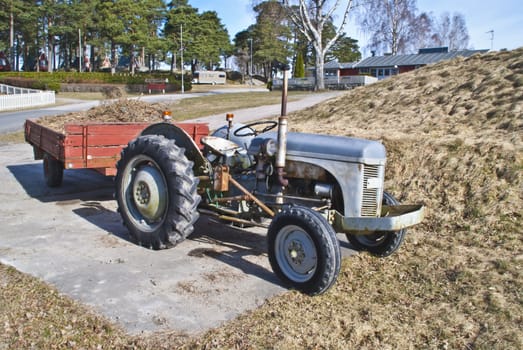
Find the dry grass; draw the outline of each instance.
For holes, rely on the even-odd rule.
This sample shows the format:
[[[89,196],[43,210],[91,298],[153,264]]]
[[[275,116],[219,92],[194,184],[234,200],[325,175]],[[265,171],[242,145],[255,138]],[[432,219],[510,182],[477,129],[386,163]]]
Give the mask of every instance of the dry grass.
[[[213,115],[223,113],[224,115],[229,112],[240,109],[255,107],[264,105],[279,104],[281,101],[281,92],[246,92],[232,94],[226,93],[201,97],[180,100],[179,103],[169,106],[173,113],[174,118],[188,119],[197,118],[203,116]],[[298,99],[304,95],[310,94],[310,92],[300,92],[296,91],[290,93],[288,100],[293,101]]]
[[[120,330],[86,308],[61,295],[55,290],[34,278],[30,277],[11,268],[0,264],[0,323],[2,331],[0,331],[0,349],[32,349],[67,348],[90,348],[95,349],[99,346],[107,347],[122,345],[121,339],[125,339],[125,334]]]
[[[0,144],[7,144],[20,143],[24,142],[24,132],[22,131],[19,131],[15,132],[11,132],[3,134],[0,134]]]
[[[358,348],[364,349],[520,349],[523,342],[523,243],[523,91],[520,84],[523,77],[523,48],[510,52],[493,53],[435,65],[366,87],[354,90],[336,99],[290,117],[290,122],[295,130],[347,135],[383,140],[388,150],[386,187],[404,202],[424,202],[428,209],[428,215],[423,223],[410,230],[404,245],[397,253],[386,259],[376,259],[364,253],[344,260],[338,283],[326,294],[316,297],[290,292],[267,301],[263,306],[197,338],[186,339],[177,334],[164,333],[136,339],[118,335],[120,343],[103,343],[104,347],[125,345],[150,348],[248,349],[252,348],[311,349]],[[47,342],[44,347],[59,347],[63,343]],[[23,330],[25,325],[14,318],[15,325]],[[78,331],[89,335],[90,328],[82,328]],[[78,347],[90,347],[90,343],[79,343]]]

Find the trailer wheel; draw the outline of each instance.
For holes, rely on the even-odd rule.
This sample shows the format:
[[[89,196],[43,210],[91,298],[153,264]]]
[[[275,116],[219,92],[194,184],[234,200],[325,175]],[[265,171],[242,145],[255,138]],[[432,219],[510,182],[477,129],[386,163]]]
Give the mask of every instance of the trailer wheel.
[[[390,232],[382,231],[384,232],[379,231],[372,234],[366,235],[347,234],[347,238],[352,245],[358,250],[367,251],[372,254],[379,257],[387,257],[399,249],[404,239],[406,233],[406,229],[401,229],[401,230]],[[387,205],[396,205],[401,204],[389,193],[384,191],[382,204]]]
[[[121,158],[117,165],[116,188],[116,197],[121,216],[132,237],[141,245],[148,248],[158,249],[171,247],[182,241],[193,231],[195,222],[199,216],[197,207],[201,199],[197,192],[198,179],[194,177],[192,168],[193,163],[188,160],[184,153],[184,149],[177,146],[174,141],[158,135],[141,136],[130,142],[126,148],[122,150]]]
[[[299,206],[287,206],[273,218],[268,230],[268,251],[269,261],[274,272],[285,284],[307,294],[314,295],[324,293],[334,284],[340,271],[341,257],[339,243],[332,227],[320,214],[308,208]]]
[[[64,165],[63,163],[47,153],[44,153],[43,158],[43,166],[44,178],[48,187],[59,187],[62,183],[63,179]]]

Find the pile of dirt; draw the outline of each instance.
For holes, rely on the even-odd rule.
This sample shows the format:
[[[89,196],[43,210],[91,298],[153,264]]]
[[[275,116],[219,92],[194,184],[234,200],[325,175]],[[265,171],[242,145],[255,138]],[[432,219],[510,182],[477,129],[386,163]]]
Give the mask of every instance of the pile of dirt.
[[[163,112],[169,109],[165,104],[158,103],[152,104],[135,99],[120,99],[115,101],[102,102],[100,106],[94,107],[84,112],[75,112],[62,115],[45,117],[36,121],[38,123],[61,133],[65,132],[65,125],[71,123],[81,124],[94,123],[136,122],[152,123],[161,121]]]

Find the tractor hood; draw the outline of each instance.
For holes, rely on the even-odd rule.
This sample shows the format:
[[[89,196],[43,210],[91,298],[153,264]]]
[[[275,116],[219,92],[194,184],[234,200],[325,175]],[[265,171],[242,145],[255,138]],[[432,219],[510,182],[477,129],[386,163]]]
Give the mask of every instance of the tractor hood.
[[[386,152],[385,148],[380,142],[362,139],[340,136],[314,134],[289,132],[287,136],[287,157],[295,157],[338,161],[360,163],[375,165],[384,165],[386,160]],[[258,135],[252,141],[248,150],[249,154],[255,154],[259,153],[261,147],[267,139],[277,139],[277,133],[273,132]]]

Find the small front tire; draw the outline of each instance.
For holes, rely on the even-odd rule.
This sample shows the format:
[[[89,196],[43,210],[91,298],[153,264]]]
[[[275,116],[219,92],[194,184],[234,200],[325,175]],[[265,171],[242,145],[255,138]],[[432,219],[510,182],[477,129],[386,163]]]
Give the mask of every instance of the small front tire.
[[[392,254],[397,250],[398,250],[402,243],[406,234],[406,229],[401,229],[401,230],[390,232],[380,231],[365,235],[347,234],[348,241],[358,250],[366,251],[378,257],[386,257]],[[389,193],[384,191],[382,204],[391,206],[401,204]]]
[[[338,240],[332,227],[322,215],[308,208],[299,206],[284,207],[273,219],[268,230],[269,261],[274,272],[284,283],[304,293],[311,295],[321,294],[328,290],[335,282],[339,273],[341,264],[341,254]]]

